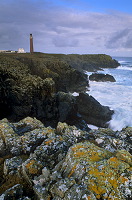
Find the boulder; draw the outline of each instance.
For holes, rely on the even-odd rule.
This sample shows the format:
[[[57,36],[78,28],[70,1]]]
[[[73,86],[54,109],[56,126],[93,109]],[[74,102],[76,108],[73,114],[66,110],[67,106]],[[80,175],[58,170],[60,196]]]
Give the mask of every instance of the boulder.
[[[115,78],[111,75],[107,74],[97,73],[93,73],[93,74],[89,76],[89,80],[91,81],[104,82],[108,82],[106,81],[112,82],[116,82]]]
[[[109,109],[109,107],[105,106],[103,106],[93,97],[86,93],[80,93],[79,96],[76,97],[77,101],[78,111],[82,116],[83,119],[89,124],[91,124],[100,127],[106,127],[108,126],[107,122],[111,120],[112,114],[113,116],[114,111]]]
[[[124,159],[120,156],[118,152],[114,154],[97,146],[93,144],[88,142],[83,143],[79,143],[74,145],[70,147],[62,166],[60,170],[62,175],[63,179],[59,180],[52,186],[50,191],[53,196],[54,197],[62,199],[88,199],[118,199],[120,200],[131,199],[131,164],[129,164],[128,159],[132,161],[132,157],[129,153],[124,155],[124,153],[120,152],[121,156],[123,153]],[[72,182],[75,181],[74,185],[67,184],[71,182],[72,177]]]
[[[41,200],[39,199],[46,200],[52,199],[57,200],[73,200],[71,199],[84,200],[91,199],[95,200],[102,199],[108,199],[131,200],[132,195],[131,192],[131,170],[132,160],[131,151],[132,143],[131,139],[132,133],[132,128],[130,127],[125,128],[121,131],[114,131],[110,129],[102,128],[88,132],[78,129],[74,126],[70,126],[65,123],[59,122],[56,129],[49,127],[46,128],[40,121],[34,118],[28,117],[16,123],[12,123],[5,119],[1,120],[0,123],[1,130],[0,135],[1,139],[4,143],[3,149],[7,148],[5,154],[0,157],[0,200],[9,199],[28,200],[32,199]]]

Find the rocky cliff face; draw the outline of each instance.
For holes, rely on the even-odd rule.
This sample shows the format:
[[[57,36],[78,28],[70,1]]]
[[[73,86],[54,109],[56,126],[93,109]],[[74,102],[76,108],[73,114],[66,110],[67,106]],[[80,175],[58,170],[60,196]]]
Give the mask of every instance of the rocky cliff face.
[[[2,72],[5,71],[8,75],[8,71],[12,77],[18,77],[15,79],[23,79],[27,76],[38,77],[42,79],[51,78],[52,78],[55,83],[56,92],[57,91],[72,92],[76,91],[77,92],[81,91],[85,91],[88,86],[88,82],[87,75],[76,70],[69,66],[67,63],[63,62],[57,58],[46,56],[42,54],[42,57],[37,54],[29,55],[31,54],[13,55],[7,55],[4,54],[0,55],[0,68]]]
[[[17,121],[27,116],[35,117],[45,123],[46,126],[51,125],[49,126],[55,127],[59,121],[68,123],[70,125],[75,125],[79,128],[83,129],[88,130],[86,122],[102,127],[106,127],[106,123],[110,120],[113,113],[110,109],[99,104],[96,100],[91,97],[89,98],[88,94],[80,94],[79,97],[80,98],[72,96],[69,92],[81,92],[86,90],[86,85],[88,88],[88,80],[86,75],[72,68],[68,65],[57,59],[54,59],[50,57],[42,57],[40,56],[27,54],[23,55],[19,55],[8,55],[0,56],[0,118],[7,117],[12,121]]]
[[[85,71],[94,72],[99,70],[103,70],[103,68],[115,68],[119,66],[120,65],[116,60],[112,59],[112,57],[108,55],[102,54],[84,54],[86,55],[72,54],[67,55],[61,54],[52,54],[52,56],[56,57],[66,62],[71,66],[76,69],[80,71],[87,70]]]
[[[47,200],[51,199],[56,200],[70,200],[74,199],[81,200],[85,200],[89,199],[96,200],[105,200],[110,199],[129,200],[132,198],[131,187],[131,175],[132,159],[131,152],[132,143],[131,139],[132,133],[132,128],[128,127],[119,132],[115,132],[109,129],[105,129],[91,130],[89,133],[78,129],[74,126],[69,126],[65,123],[61,123],[59,122],[56,129],[49,127],[46,128],[41,122],[34,118],[28,117],[16,123],[11,123],[6,119],[0,120],[0,199],[3,200],[7,199],[22,200]]]

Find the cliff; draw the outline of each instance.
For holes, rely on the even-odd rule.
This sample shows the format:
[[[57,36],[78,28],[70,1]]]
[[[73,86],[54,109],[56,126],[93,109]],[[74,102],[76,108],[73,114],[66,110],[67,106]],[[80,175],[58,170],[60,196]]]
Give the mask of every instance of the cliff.
[[[112,57],[108,55],[102,54],[84,54],[86,55],[72,54],[67,55],[61,54],[52,54],[52,56],[56,57],[66,62],[71,66],[76,69],[80,71],[85,70],[90,72],[94,72],[98,70],[103,70],[103,68],[115,68],[121,65],[114,59],[112,59]]]
[[[83,95],[79,98],[72,96],[71,92],[85,92],[89,85],[87,76],[83,73],[76,70],[63,61],[48,55],[37,53],[39,54],[4,54],[0,55],[0,117],[1,119],[5,117],[12,121],[17,121],[23,118],[28,116],[35,117],[43,122],[46,126],[51,125],[49,126],[55,127],[59,121],[66,122],[71,125],[75,125],[79,128],[88,130],[86,123],[92,123],[97,126],[104,127],[108,126],[106,122],[110,120],[113,113],[109,108],[98,103],[97,101],[90,98],[88,94]],[[94,108],[91,110],[90,106],[84,106],[87,105],[92,105],[92,108],[96,107],[96,113]],[[82,113],[86,110],[84,114]]]

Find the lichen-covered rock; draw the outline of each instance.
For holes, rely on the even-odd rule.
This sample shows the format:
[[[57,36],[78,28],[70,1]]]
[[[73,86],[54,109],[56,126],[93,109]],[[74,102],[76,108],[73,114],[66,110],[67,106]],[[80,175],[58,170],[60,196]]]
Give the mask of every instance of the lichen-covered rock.
[[[32,180],[35,176],[39,176],[42,172],[43,164],[42,166],[41,162],[35,159],[30,158],[28,159],[22,164],[21,173],[26,181],[31,185],[32,185]]]
[[[4,175],[13,174],[11,175],[15,174],[18,168],[22,163],[22,159],[19,157],[12,157],[14,158],[7,159],[5,160],[4,165]]]
[[[131,166],[132,162],[130,162],[132,156],[129,153],[125,155],[123,152],[123,160],[117,151],[117,155],[96,146],[88,142],[84,143],[79,143],[71,147],[68,152],[65,160],[63,164],[61,169],[62,177],[66,177],[69,178],[73,177],[77,184],[81,185],[85,188],[89,191],[94,195],[95,199],[119,199],[121,200],[126,199],[130,199],[132,194],[131,193]],[[77,194],[77,189],[75,192],[73,189],[72,193],[74,198],[75,198]],[[93,199],[90,193],[88,196],[86,193],[88,199]],[[58,196],[57,190],[55,195]],[[64,198],[65,194],[63,194],[63,200]],[[58,181],[56,184],[60,183]],[[53,195],[55,196],[54,192]],[[129,162],[126,161],[129,160]]]
[[[1,138],[0,141],[0,154],[2,157],[5,153],[5,147],[4,142]]]
[[[89,132],[83,131],[74,126],[70,126],[65,123],[59,122],[56,129],[49,127],[46,128],[41,122],[34,118],[28,117],[16,123],[12,123],[5,119],[1,120],[0,123],[1,152],[6,152],[0,156],[0,199],[5,200],[5,194],[9,194],[10,189],[12,191],[9,200],[16,192],[14,191],[20,191],[20,197],[14,197],[14,200],[35,200],[47,200],[51,199],[56,200],[73,200],[71,199],[80,200],[86,200],[90,199],[95,200],[117,200],[115,199],[124,200],[129,200],[132,198],[131,189],[132,158],[131,153],[132,144],[131,140],[132,128],[130,127],[125,128],[121,131],[114,131],[110,129],[101,128],[97,130],[92,130]],[[21,190],[17,190],[16,185],[20,186]]]
[[[0,141],[1,147],[0,151],[2,156],[6,155],[11,154],[14,156],[17,156],[21,154],[29,154],[34,151],[34,149],[38,146],[47,138],[47,134],[48,134],[55,131],[49,127],[45,128],[43,124],[35,118],[32,118],[28,117],[16,123],[3,122],[1,119],[0,125],[1,129],[0,130],[0,135],[1,139]]]
[[[123,149],[131,153],[132,153],[132,128],[124,128],[124,129],[120,131],[116,131],[116,132],[110,129],[104,129],[100,128],[97,130],[91,130],[89,133],[90,137],[94,138],[94,140],[98,146],[102,147],[103,148],[112,152],[115,152],[117,150],[123,150]]]
[[[13,123],[13,128],[18,135],[23,135],[23,133],[31,131],[38,128],[42,128],[44,127],[43,123],[36,119],[36,118],[27,117],[25,118],[20,121],[16,123]]]
[[[10,123],[6,122],[1,122],[0,125],[0,136],[3,141],[4,146],[3,144],[2,146],[3,150],[1,150],[1,153],[5,155],[11,153],[17,155],[21,154],[20,153],[20,141],[18,141],[18,136],[14,131]]]
[[[59,181],[52,186],[50,190],[53,196],[57,196],[61,198],[64,198],[65,194],[68,190],[70,188],[77,183],[75,181],[74,179],[70,179],[66,178],[67,179],[63,179]]]

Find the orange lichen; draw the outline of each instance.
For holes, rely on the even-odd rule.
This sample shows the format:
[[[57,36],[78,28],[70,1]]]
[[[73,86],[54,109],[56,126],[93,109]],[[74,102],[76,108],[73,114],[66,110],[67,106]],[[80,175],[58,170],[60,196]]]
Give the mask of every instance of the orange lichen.
[[[30,162],[26,164],[26,168],[30,168],[35,162],[35,160],[31,160]]]
[[[51,200],[51,196],[49,196],[48,195],[47,200]]]
[[[115,157],[113,157],[108,160],[109,164],[115,168],[116,169],[119,165],[119,160]]]
[[[89,189],[95,193],[97,199],[99,199],[107,192],[105,188],[107,188],[109,184],[109,187],[115,191],[116,191],[119,185],[118,176],[116,176],[115,171],[111,170],[113,171],[107,171],[107,168],[103,167],[101,171],[99,171],[97,167],[99,166],[94,166],[96,167],[92,167],[90,171],[88,172],[89,174],[92,179],[89,180]]]
[[[118,161],[117,160],[117,158],[115,157],[113,157],[109,159],[109,161],[114,162]]]
[[[110,179],[109,178],[109,182],[113,188],[117,188],[118,186],[118,180],[114,179],[116,178],[114,177]]]
[[[46,143],[44,144],[48,145],[52,143],[54,141],[52,139],[44,142]]]
[[[97,168],[93,168],[93,169],[89,171],[89,174],[93,175],[95,177],[104,176],[105,175],[104,172],[100,172]]]
[[[121,183],[126,183],[124,182],[128,181],[128,178],[121,176],[120,175],[119,180]]]
[[[71,170],[70,175],[69,173],[68,177],[72,177],[71,176],[74,172],[76,168],[77,165],[74,165]]]
[[[52,133],[53,131],[53,129],[48,129],[48,133]]]
[[[85,152],[84,152],[78,151],[80,152],[76,152],[74,155],[74,157],[80,157],[85,155]]]
[[[29,173],[32,174],[37,174],[38,172],[39,171],[35,168],[29,168]]]
[[[96,183],[93,182],[95,181],[91,181],[91,183],[89,187],[89,189],[93,191],[96,195],[96,199],[97,197],[98,199],[102,197],[101,196],[106,192],[106,190],[99,186],[98,187]]]
[[[32,174],[37,174],[38,170],[38,169],[33,166],[34,165],[36,161],[34,160],[32,160],[28,163],[27,163],[25,167],[27,168],[29,173]]]
[[[85,155],[86,159],[93,161],[91,162],[95,162],[101,160],[102,158],[97,151],[92,149],[93,150],[85,149],[87,148],[81,145],[77,145],[74,147],[72,147],[72,149],[75,153],[74,152],[74,157],[82,157],[80,156],[84,157]]]
[[[100,160],[100,158],[97,152],[93,151],[93,153],[92,151],[90,157],[91,161],[94,161],[95,162]]]
[[[84,148],[84,146],[80,145],[75,145],[77,146],[70,148],[74,151],[75,151],[81,148]]]

